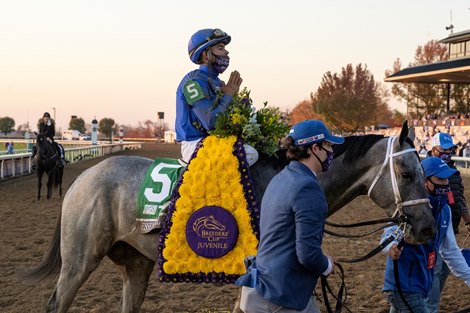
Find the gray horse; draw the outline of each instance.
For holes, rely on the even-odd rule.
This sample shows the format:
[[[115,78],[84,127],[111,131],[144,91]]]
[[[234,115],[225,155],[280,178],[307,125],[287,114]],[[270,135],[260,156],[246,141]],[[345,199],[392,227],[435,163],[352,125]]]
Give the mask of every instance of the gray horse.
[[[53,275],[60,271],[59,279],[47,306],[47,312],[63,313],[67,311],[80,287],[97,267],[106,255],[118,266],[122,274],[123,284],[120,312],[138,312],[143,302],[150,275],[157,259],[157,245],[158,233],[148,234],[141,234],[135,225],[136,213],[136,197],[142,178],[153,161],[147,158],[118,156],[109,158],[82,173],[68,190],[63,202],[61,217],[58,222],[50,249],[44,260],[26,275],[30,280],[37,281]],[[375,135],[348,137],[344,144],[336,147],[336,156],[328,175],[321,175],[320,180],[326,192],[331,214],[338,210],[357,196],[369,193],[371,199],[391,215],[397,207],[402,214],[406,214],[412,229],[407,234],[407,241],[414,243],[422,242],[432,237],[434,232],[433,226],[434,222],[426,200],[427,195],[424,186],[424,174],[411,140],[408,138],[408,127],[405,123],[398,138]],[[271,178],[283,167],[279,165],[279,160],[261,159],[251,169],[256,194],[259,200]]]

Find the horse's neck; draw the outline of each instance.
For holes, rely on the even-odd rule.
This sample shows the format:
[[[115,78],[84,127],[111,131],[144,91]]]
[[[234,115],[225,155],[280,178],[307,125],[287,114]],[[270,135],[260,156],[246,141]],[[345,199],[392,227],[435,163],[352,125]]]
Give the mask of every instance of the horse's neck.
[[[330,170],[325,174],[320,174],[319,177],[321,184],[324,189],[327,200],[329,206],[329,210],[328,214],[330,215],[337,211],[360,195],[367,195],[368,190],[383,161],[382,143],[378,143],[373,147],[361,158],[351,163],[343,163],[344,155],[334,160]]]
[[[328,215],[330,215],[337,211],[357,197],[361,195],[367,194],[367,187],[361,177],[360,173],[352,171],[351,169],[345,170],[336,167],[326,174],[320,174],[319,177],[327,199],[329,210]]]

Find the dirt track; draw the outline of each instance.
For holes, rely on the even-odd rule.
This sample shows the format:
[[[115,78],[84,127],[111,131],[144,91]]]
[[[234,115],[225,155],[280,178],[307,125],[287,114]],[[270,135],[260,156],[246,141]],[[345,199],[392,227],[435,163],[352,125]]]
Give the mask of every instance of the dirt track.
[[[36,202],[36,188],[37,180],[34,174],[0,182],[0,240],[1,244],[0,263],[0,312],[32,313],[45,311],[45,306],[54,288],[55,280],[41,283],[34,286],[27,286],[14,277],[15,270],[36,265],[47,250],[62,203],[54,189],[52,200],[45,200],[45,191],[43,186],[43,200]],[[230,312],[239,290],[234,286],[218,286],[203,284],[160,284],[155,277],[151,282],[141,312]],[[378,255],[372,259],[358,264],[345,265],[346,277],[346,284],[348,288],[348,307],[354,312],[388,312],[388,307],[381,292],[385,259],[384,255]],[[110,260],[106,258],[79,291],[69,312],[91,312],[95,313],[114,312],[118,311],[121,288],[121,280],[118,272]],[[325,251],[336,257],[350,257],[363,255],[377,244],[378,236],[372,236],[365,239],[338,239],[326,235],[325,240]],[[441,312],[454,312],[470,307],[470,289],[461,281],[452,276],[448,280],[442,298]],[[384,216],[384,212],[362,196],[333,216],[330,220],[340,222],[351,222]],[[179,145],[145,144],[142,150],[132,150],[118,153],[124,155],[137,155],[151,157],[174,157],[179,155]],[[67,166],[64,176],[64,194],[71,183],[81,172],[99,162],[104,158],[99,158]],[[463,177],[466,188],[466,198],[470,200],[470,177]],[[457,238],[462,244],[464,237],[461,233]]]

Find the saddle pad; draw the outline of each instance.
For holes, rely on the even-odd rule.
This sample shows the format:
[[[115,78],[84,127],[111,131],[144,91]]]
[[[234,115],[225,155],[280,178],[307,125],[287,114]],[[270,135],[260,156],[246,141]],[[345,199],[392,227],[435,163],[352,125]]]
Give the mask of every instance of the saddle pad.
[[[210,136],[205,138],[183,175],[169,209],[167,221],[160,234],[158,249],[159,280],[165,282],[194,282],[233,283],[245,270],[243,260],[248,256],[256,254],[258,242],[259,209],[255,197],[242,141],[233,136],[225,138]]]
[[[177,159],[161,158],[156,158],[147,171],[141,184],[137,199],[137,216],[136,221],[141,232],[147,233],[156,228],[161,229],[170,201],[173,189],[185,168]]]

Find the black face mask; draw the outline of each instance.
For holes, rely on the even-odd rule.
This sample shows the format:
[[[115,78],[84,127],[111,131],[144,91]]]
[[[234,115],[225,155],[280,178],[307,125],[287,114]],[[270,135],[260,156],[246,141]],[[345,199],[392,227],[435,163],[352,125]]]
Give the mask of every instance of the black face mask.
[[[317,159],[320,163],[322,167],[322,172],[326,172],[330,168],[332,161],[334,157],[334,152],[331,152],[323,147],[322,145],[319,145],[320,149],[324,150],[327,154],[327,158],[323,161],[321,161],[319,157],[312,151],[312,152]]]
[[[447,196],[450,191],[451,191],[449,186],[448,184],[446,185],[437,184],[429,180],[433,185],[434,186],[434,190],[429,192],[435,196]]]

